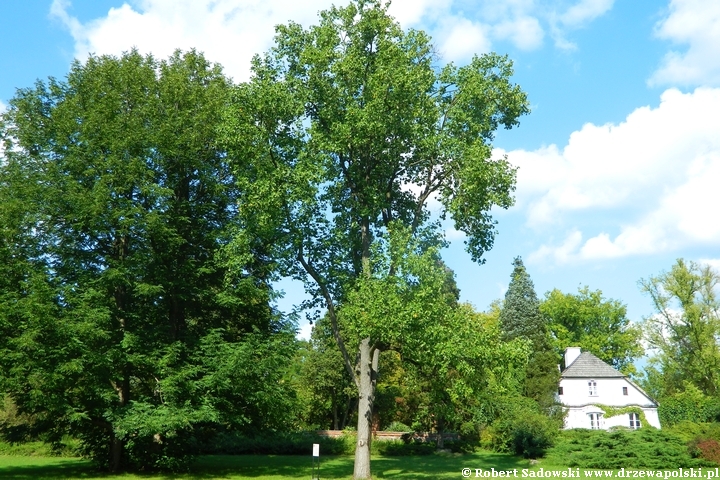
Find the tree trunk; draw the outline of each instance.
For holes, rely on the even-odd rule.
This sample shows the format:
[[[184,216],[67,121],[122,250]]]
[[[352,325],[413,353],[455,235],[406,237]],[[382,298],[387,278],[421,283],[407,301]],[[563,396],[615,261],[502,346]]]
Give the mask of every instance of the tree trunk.
[[[371,479],[370,458],[372,413],[377,379],[377,374],[380,350],[371,346],[369,337],[361,341],[359,348],[360,362],[357,439],[354,468],[354,480]]]
[[[114,433],[112,433],[111,442],[111,461],[110,468],[111,472],[116,473],[120,471],[121,467],[123,449],[124,449],[123,441],[116,437]]]
[[[337,398],[333,398],[332,406],[333,416],[333,430],[337,430],[339,429],[338,408],[338,403],[336,399]]]
[[[444,449],[444,440],[443,436],[445,429],[445,422],[442,414],[437,421],[437,436],[438,434],[436,446],[437,450],[441,450]]]

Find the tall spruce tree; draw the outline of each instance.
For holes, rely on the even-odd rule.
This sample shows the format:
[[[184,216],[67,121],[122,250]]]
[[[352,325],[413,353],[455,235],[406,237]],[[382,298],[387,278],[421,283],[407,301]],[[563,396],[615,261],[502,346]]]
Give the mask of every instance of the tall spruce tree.
[[[503,307],[500,314],[500,324],[505,340],[524,339],[531,343],[532,351],[525,372],[524,395],[537,401],[544,410],[549,410],[555,402],[554,395],[559,380],[558,359],[553,349],[548,327],[546,320],[540,310],[540,303],[536,294],[533,283],[520,257],[516,257],[513,262],[514,267],[509,287],[506,293]]]

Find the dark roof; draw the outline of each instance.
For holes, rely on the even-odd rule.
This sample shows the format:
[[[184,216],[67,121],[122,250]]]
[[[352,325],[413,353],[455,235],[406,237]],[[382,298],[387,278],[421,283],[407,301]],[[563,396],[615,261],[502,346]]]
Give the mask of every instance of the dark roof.
[[[588,352],[583,352],[560,374],[564,378],[607,378],[612,377],[623,378],[625,375],[616,370],[606,363],[594,355]]]

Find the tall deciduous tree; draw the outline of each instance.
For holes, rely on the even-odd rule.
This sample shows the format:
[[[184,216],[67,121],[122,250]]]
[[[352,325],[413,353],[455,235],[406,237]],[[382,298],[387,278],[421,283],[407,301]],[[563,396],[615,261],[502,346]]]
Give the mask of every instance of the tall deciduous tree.
[[[636,372],[633,361],[642,356],[644,352],[641,342],[642,333],[639,326],[632,324],[626,315],[627,307],[617,300],[604,298],[600,290],[592,291],[587,287],[583,287],[575,294],[565,294],[556,289],[548,293],[540,306],[540,311],[549,319],[549,328],[553,336],[553,342],[557,351],[562,352],[569,346],[578,346],[596,356],[626,374],[632,374]]]
[[[545,409],[549,409],[554,403],[554,397],[559,380],[558,357],[553,348],[546,318],[540,311],[540,303],[534,289],[533,283],[520,257],[516,257],[513,262],[514,267],[499,318],[501,329],[506,340],[521,339],[530,341],[532,345],[532,350],[525,373],[524,392],[526,396],[535,400]]]
[[[358,431],[355,478],[370,477],[369,451],[370,430],[378,354],[385,344],[371,332],[359,342],[359,370],[340,333],[337,310],[362,276],[369,277],[377,270],[370,259],[374,243],[382,242],[393,220],[411,227],[415,236],[429,226],[428,200],[437,195],[443,209],[467,235],[468,249],[476,261],[492,245],[496,228],[488,213],[492,206],[511,206],[516,172],[504,159],[491,160],[491,141],[498,126],[513,127],[528,110],[526,95],[510,81],[513,66],[507,58],[491,54],[473,58],[466,67],[448,65],[438,69],[429,37],[423,31],[403,31],[379,1],[359,1],[321,13],[319,25],[305,29],[294,23],[278,27],[275,48],[253,62],[253,80],[237,92],[237,105],[233,108],[228,134],[235,139],[238,158],[246,159],[260,145],[264,152],[238,164],[243,173],[241,213],[250,227],[274,234],[274,247],[287,273],[305,281],[308,293],[326,310],[347,369],[359,390]],[[249,115],[255,128],[243,128]]]
[[[90,57],[84,64],[74,63],[65,81],[52,79],[18,91],[3,119],[2,136],[7,145],[1,171],[0,198],[14,200],[2,208],[0,256],[12,249],[9,276],[3,278],[0,312],[2,385],[22,411],[35,414],[37,430],[49,431],[53,439],[67,433],[79,436],[89,454],[114,471],[132,465],[171,466],[187,452],[196,423],[222,423],[237,426],[264,424],[288,411],[286,396],[276,383],[279,369],[291,355],[292,335],[270,336],[279,327],[269,306],[268,268],[260,253],[234,244],[233,264],[224,261],[238,188],[216,135],[231,86],[219,69],[194,52],[178,53],[162,63],[133,51],[119,57]]]
[[[656,310],[655,314],[646,318],[643,326],[645,338],[650,346],[659,352],[652,363],[660,367],[662,388],[655,388],[662,396],[684,391],[685,382],[691,383],[704,394],[710,396],[717,395],[720,387],[720,301],[717,296],[717,287],[720,282],[720,274],[709,266],[678,259],[669,271],[640,281],[640,289],[649,296]]]

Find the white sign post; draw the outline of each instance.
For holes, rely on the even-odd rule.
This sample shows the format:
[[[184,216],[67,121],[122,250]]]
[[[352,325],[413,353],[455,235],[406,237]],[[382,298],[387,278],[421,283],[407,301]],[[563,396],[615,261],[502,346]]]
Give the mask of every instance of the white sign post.
[[[313,461],[312,466],[312,480],[320,480],[320,444],[313,444],[312,457]]]

